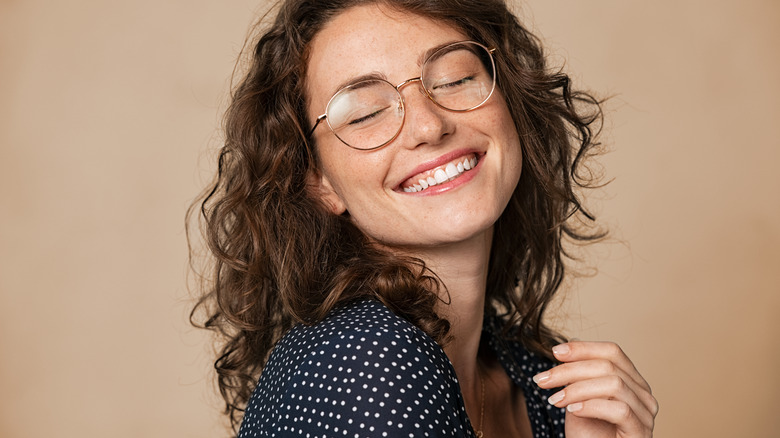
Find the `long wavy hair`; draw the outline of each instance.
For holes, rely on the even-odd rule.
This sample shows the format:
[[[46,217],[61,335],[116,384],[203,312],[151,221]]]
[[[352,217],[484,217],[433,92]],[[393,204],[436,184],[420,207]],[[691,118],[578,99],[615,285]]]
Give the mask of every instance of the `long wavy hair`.
[[[306,118],[306,72],[311,40],[330,19],[350,7],[372,2],[450,24],[481,44],[496,47],[497,83],[506,100],[521,141],[524,157],[521,178],[507,207],[495,225],[487,285],[486,314],[503,317],[506,333],[541,355],[549,356],[549,347],[563,339],[544,323],[545,310],[564,279],[565,240],[590,241],[603,235],[594,226],[580,226],[594,220],[583,208],[576,191],[593,183],[582,162],[589,156],[602,117],[599,102],[588,94],[572,90],[568,76],[548,66],[539,40],[522,26],[501,0],[287,0],[280,3],[275,19],[263,27],[253,45],[245,74],[235,88],[224,121],[225,143],[219,155],[217,179],[188,210],[188,230],[194,220],[201,229],[212,263],[202,273],[201,295],[190,317],[195,325],[216,331],[221,339],[215,365],[218,383],[231,423],[236,427],[261,371],[276,341],[296,323],[315,324],[340,304],[367,297],[378,300],[443,344],[447,339],[450,324],[433,311],[438,300],[446,298],[446,289],[420,259],[393,255],[376,247],[346,216],[333,215],[306,187],[307,176],[319,170],[315,149],[307,135],[312,125]]]

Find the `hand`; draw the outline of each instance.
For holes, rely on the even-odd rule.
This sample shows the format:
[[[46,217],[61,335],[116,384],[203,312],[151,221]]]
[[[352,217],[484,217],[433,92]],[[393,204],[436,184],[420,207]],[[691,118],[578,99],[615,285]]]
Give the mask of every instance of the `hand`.
[[[658,411],[658,403],[651,393],[651,388],[618,345],[610,342],[585,342],[576,341],[553,346],[553,354],[562,364],[533,377],[540,388],[552,388],[564,386],[566,387],[548,398],[552,405],[566,408],[565,431],[567,438],[586,437],[608,437],[637,438],[652,437],[655,417]]]

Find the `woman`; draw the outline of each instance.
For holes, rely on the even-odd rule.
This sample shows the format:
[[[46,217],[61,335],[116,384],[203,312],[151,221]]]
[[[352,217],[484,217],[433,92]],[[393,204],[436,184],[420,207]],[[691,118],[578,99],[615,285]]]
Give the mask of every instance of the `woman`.
[[[588,241],[600,234],[573,226],[572,218],[592,219],[580,206],[573,187],[587,185],[578,172],[592,142],[591,127],[601,116],[596,100],[570,90],[567,76],[549,72],[537,40],[520,26],[502,1],[364,0],[284,1],[273,24],[258,39],[246,76],[237,87],[225,120],[226,143],[220,156],[218,179],[200,204],[207,241],[216,262],[212,282],[196,308],[207,312],[206,325],[226,337],[216,364],[220,388],[234,425],[244,414],[238,436],[467,436],[504,437],[557,436],[651,436],[657,405],[646,382],[619,348],[612,343],[566,342],[544,324],[543,315],[564,276],[562,240]]]

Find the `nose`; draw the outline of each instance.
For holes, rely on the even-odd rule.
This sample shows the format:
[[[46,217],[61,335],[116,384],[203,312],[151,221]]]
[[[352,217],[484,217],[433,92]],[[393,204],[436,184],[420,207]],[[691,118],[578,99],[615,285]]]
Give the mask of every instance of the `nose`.
[[[423,88],[419,78],[405,82],[399,86],[399,92],[402,92],[405,106],[405,119],[401,135],[404,137],[402,143],[406,148],[415,148],[426,144],[437,145],[441,143],[445,137],[451,134],[454,128],[449,112],[440,107],[430,99]],[[400,88],[412,82],[418,82],[410,86],[404,93]]]

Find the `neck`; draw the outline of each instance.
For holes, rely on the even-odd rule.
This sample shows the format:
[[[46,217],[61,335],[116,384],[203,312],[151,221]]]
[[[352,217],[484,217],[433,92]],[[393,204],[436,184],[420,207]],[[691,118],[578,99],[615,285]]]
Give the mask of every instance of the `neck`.
[[[492,228],[481,234],[462,242],[425,251],[417,254],[439,278],[446,289],[441,292],[441,301],[436,309],[437,313],[450,322],[452,339],[443,349],[453,365],[461,385],[461,389],[467,400],[478,400],[481,393],[477,364],[477,359],[482,329],[488,266],[492,241]]]

